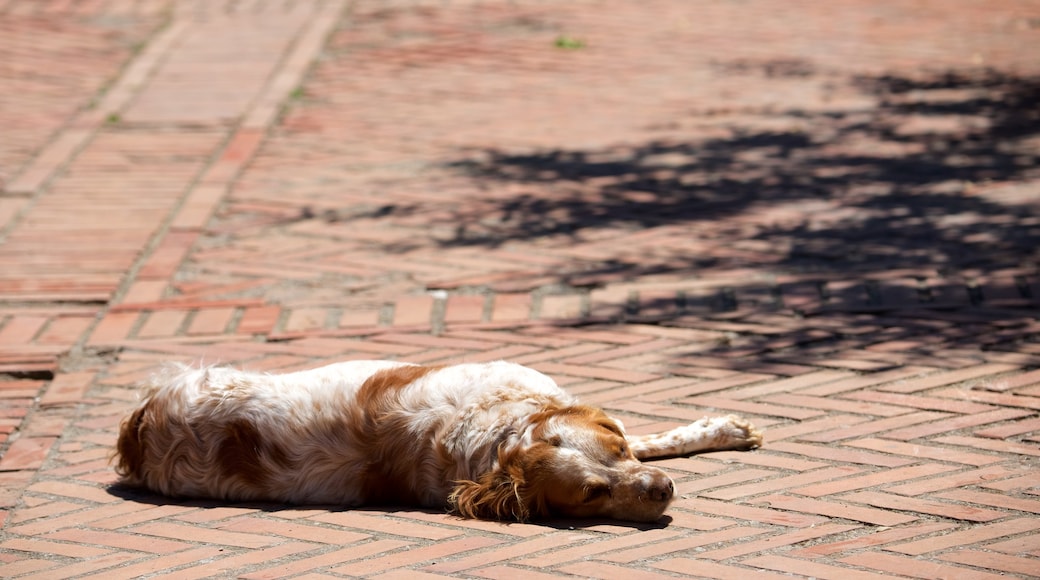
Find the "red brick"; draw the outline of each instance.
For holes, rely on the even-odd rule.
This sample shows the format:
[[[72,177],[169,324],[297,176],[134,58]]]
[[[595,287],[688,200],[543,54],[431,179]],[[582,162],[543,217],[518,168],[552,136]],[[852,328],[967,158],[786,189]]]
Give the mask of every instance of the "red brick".
[[[511,580],[522,577],[526,580],[559,580],[559,575],[552,573],[545,573],[528,569],[500,565],[468,571],[469,575],[496,580]]]
[[[95,558],[80,560],[57,569],[51,569],[45,572],[21,577],[30,580],[49,580],[56,577],[65,578],[73,578],[82,577],[89,573],[116,567],[123,565],[137,558],[141,554],[127,553],[112,553]]]
[[[474,550],[496,545],[502,542],[495,539],[475,536],[446,541],[423,547],[419,547],[378,557],[364,559],[357,562],[334,568],[330,571],[340,574],[359,576],[370,574],[376,572],[417,564],[421,562],[452,556]]]
[[[99,545],[114,548],[138,550],[153,554],[168,554],[184,550],[191,545],[184,542],[164,540],[155,538],[150,538],[143,542],[131,534],[114,532],[76,529],[68,529],[42,536],[43,538],[59,540],[70,543]]]
[[[444,323],[467,322],[478,322],[483,319],[484,309],[487,298],[483,295],[450,295],[445,302]]]
[[[1012,409],[997,409],[992,411],[956,417],[952,417],[940,422],[922,424],[886,432],[884,437],[903,441],[933,436],[938,434],[976,426],[989,424],[1031,415],[1031,411]]]
[[[33,553],[52,554],[74,558],[93,558],[112,553],[106,549],[31,538],[12,537],[0,542],[0,547],[10,550],[16,550]]]
[[[994,574],[931,562],[924,562],[919,559],[881,553],[872,553],[870,554],[860,554],[846,557],[840,560],[845,563],[872,569],[887,573],[926,579],[966,577],[995,580],[1004,576],[998,574]]]
[[[827,519],[816,516],[804,515],[725,502],[711,500],[682,498],[675,501],[675,507],[731,518],[737,518],[753,522],[766,523],[781,526],[800,527],[808,527],[823,524]]]
[[[890,529],[882,529],[849,539],[826,543],[818,544],[789,552],[789,554],[809,559],[849,551],[848,552],[880,546],[906,539],[938,533],[957,527],[956,524],[923,522],[907,526],[906,525]]]
[[[193,335],[223,334],[227,328],[235,312],[234,308],[213,308],[196,311],[190,322],[186,334]]]
[[[44,330],[39,334],[37,341],[42,344],[72,345],[79,340],[95,320],[94,315],[69,315],[52,318]]]
[[[747,568],[742,566],[728,566],[714,562],[689,558],[674,558],[651,563],[653,567],[686,576],[723,579],[728,580],[781,580],[791,578],[786,574],[775,574]]]
[[[867,422],[870,418],[844,414],[829,414],[821,418],[783,425],[774,426],[770,431],[770,440],[774,442],[785,441],[789,439],[794,440],[807,433],[817,433],[823,431],[827,431],[837,428],[843,429],[858,424]]]
[[[883,452],[918,458],[923,458],[978,466],[1001,462],[1001,458],[988,455],[975,454],[962,451],[921,444],[912,444],[882,439],[864,438],[848,442],[847,445]]]
[[[60,565],[59,563],[44,560],[34,559],[20,559],[3,562],[4,574],[10,577],[15,577],[50,569]]]
[[[677,552],[685,552],[710,545],[748,539],[766,533],[766,529],[757,529],[740,526],[733,526],[692,537],[684,537],[667,541],[659,541],[637,547],[609,552],[600,556],[601,559],[618,563],[630,563],[642,561]]]
[[[980,379],[984,377],[996,375],[1017,369],[1015,365],[1001,364],[986,364],[953,371],[930,375],[919,379],[886,385],[883,389],[890,392],[909,393],[919,392],[937,387],[956,384]]]
[[[277,540],[263,535],[216,530],[194,526],[158,522],[136,526],[131,529],[135,533],[172,539],[221,545],[234,546],[250,549],[258,549],[276,544]],[[142,538],[142,541],[147,542],[147,538]]]
[[[804,440],[815,442],[831,442],[851,439],[857,437],[884,432],[888,430],[946,418],[950,416],[944,413],[926,412],[922,411],[884,419],[857,424],[848,428],[828,431],[811,435],[803,436]]]
[[[934,439],[934,442],[947,445],[960,446],[968,447],[1002,453],[1008,453],[1035,456],[1040,456],[1040,450],[1036,446],[981,438],[960,436],[948,436]]]
[[[151,312],[147,317],[137,333],[137,338],[149,338],[170,337],[178,335],[185,320],[187,313],[183,311],[175,310],[161,310]]]
[[[410,521],[367,514],[355,511],[323,513],[309,518],[315,521],[350,528],[405,537],[413,539],[418,538],[433,540],[442,540],[460,535],[459,531],[447,528],[427,525]]]
[[[329,313],[328,309],[315,307],[317,308],[300,308],[292,310],[285,324],[284,330],[289,333],[301,331],[305,331],[325,328],[326,323]]]
[[[994,410],[991,406],[968,402],[929,397],[870,391],[863,391],[845,396],[852,399],[937,411],[942,411],[954,413],[971,414],[981,413]]]
[[[448,526],[465,530],[469,530],[479,533],[487,533],[511,536],[518,538],[528,538],[543,535],[544,528],[536,524],[522,524],[509,522],[463,519],[447,513],[418,510],[402,510],[395,513],[400,517],[421,522],[431,523],[442,526]]]
[[[65,497],[82,499],[88,501],[104,504],[113,503],[121,500],[98,487],[69,482],[57,481],[37,481],[31,485],[28,489],[33,492],[49,494]]]
[[[241,334],[270,334],[274,329],[278,321],[281,314],[281,309],[279,306],[271,305],[246,308],[237,327],[237,332]]]
[[[793,489],[795,493],[812,497],[820,497],[841,492],[867,488],[885,484],[931,476],[955,470],[955,467],[940,464],[926,463],[927,464],[914,465],[892,469],[888,469],[857,477],[850,477],[839,480],[821,483]]]
[[[895,369],[851,377],[847,379],[813,386],[802,390],[799,394],[814,396],[825,397],[889,383],[896,384],[902,384],[908,382],[915,383],[921,375],[935,369],[919,366],[906,366]]]
[[[701,408],[710,408],[751,415],[758,415],[782,417],[800,420],[806,420],[823,415],[823,411],[796,407],[785,406],[768,403],[761,403],[729,399],[728,396],[703,395],[681,399],[685,403],[695,405]]]
[[[780,546],[786,546],[806,541],[844,533],[860,527],[855,525],[844,525],[828,523],[812,527],[788,531],[783,533],[753,540],[709,551],[698,553],[698,558],[705,558],[719,561],[752,553],[765,552]]]
[[[806,577],[811,577],[832,580],[869,580],[877,577],[876,573],[859,571],[845,567],[834,566],[815,561],[811,562],[777,555],[766,555],[745,560],[741,563],[751,566]]]
[[[808,514],[858,521],[880,526],[893,526],[915,521],[916,517],[896,513],[889,511],[851,506],[846,503],[838,503],[781,495],[771,495],[753,500],[753,503],[765,505],[772,508],[783,509]]]
[[[444,574],[456,574],[463,571],[543,551],[556,551],[581,540],[584,536],[578,534],[560,532],[542,535],[495,550],[482,552],[471,556],[456,559],[454,558],[447,562],[439,562],[422,569]]]
[[[546,295],[540,300],[539,314],[539,318],[547,319],[561,319],[578,318],[582,316],[584,312],[585,297],[581,295]]]
[[[136,275],[140,278],[145,279],[149,278],[166,280],[173,276],[197,239],[199,234],[192,232],[178,231],[174,230],[167,233],[162,239],[158,246],[153,250]]]
[[[60,515],[68,512],[78,510],[82,508],[82,504],[60,501],[55,501],[51,502],[46,502],[36,506],[23,508],[14,513],[8,521],[13,524],[17,524],[42,517],[47,518]]]
[[[271,561],[277,561],[282,558],[293,557],[299,558],[293,563],[301,563],[307,560],[299,555],[305,555],[316,549],[317,545],[301,542],[290,542],[259,549],[248,549],[240,553],[220,558],[200,559],[201,564],[194,566],[175,570],[162,575],[152,576],[156,578],[175,580],[186,578],[205,578],[215,576],[227,576],[229,572],[235,572],[256,567]],[[271,573],[269,577],[281,577],[278,565],[268,569]],[[225,554],[230,550],[224,549]],[[329,563],[328,559],[322,563]]]
[[[1002,478],[1014,473],[1002,465],[992,465],[992,466],[955,473],[940,477],[932,477],[921,481],[886,487],[886,491],[903,495],[919,495],[951,488],[983,484],[988,481]],[[966,463],[963,461],[955,461],[959,463]]]
[[[559,570],[565,573],[586,578],[596,578],[608,580],[612,580],[622,576],[632,580],[665,580],[675,578],[669,574],[650,572],[638,569],[628,568],[592,561],[586,561],[563,566]]]
[[[195,231],[200,230],[206,225],[219,204],[223,199],[226,192],[225,186],[221,184],[216,185],[200,184],[191,189],[171,223],[171,227],[175,230],[188,230]]]
[[[652,381],[658,379],[659,375],[630,370],[625,370],[591,366],[575,366],[566,364],[550,363],[546,362],[535,365],[540,371],[551,375],[556,374],[608,380],[629,383],[638,383]]]
[[[595,542],[557,550],[541,555],[518,560],[514,563],[526,566],[541,568],[546,568],[569,562],[588,558],[592,556],[638,546],[656,544],[674,539],[679,534],[668,530],[649,530],[605,539]]]
[[[1011,424],[975,431],[975,436],[997,439],[1005,439],[1033,432],[1040,431],[1040,418],[1032,418],[1034,419],[1017,421]]]
[[[23,437],[14,441],[0,460],[0,471],[19,470],[32,470],[39,469],[48,456],[50,449],[57,439],[52,437],[40,438]]]
[[[1036,557],[1020,557],[977,550],[960,550],[938,556],[941,560],[982,568],[986,568],[999,571],[1003,574],[1015,574],[1026,577],[1036,574]]]
[[[0,329],[0,345],[16,345],[25,344],[31,342],[46,324],[50,320],[46,317],[36,316],[15,316],[7,320]]]
[[[407,542],[398,542],[391,539],[375,539],[377,541],[307,557],[296,557],[289,561],[268,566],[260,571],[242,575],[239,577],[253,579],[280,578],[340,564],[344,562],[360,560],[409,546]],[[327,574],[321,578],[330,578]],[[415,575],[415,570],[409,572]]]
[[[205,174],[202,179],[203,183],[221,183],[230,182],[234,177],[253,156],[259,147],[264,138],[264,131],[254,129],[241,129],[234,133],[214,165]]]
[[[351,308],[347,307],[344,311],[338,323],[338,327],[369,327],[378,326],[380,322],[381,314],[380,310],[376,308]]]
[[[1040,534],[1030,534],[1007,540],[986,545],[987,549],[1005,553],[1018,555],[1025,554],[1030,554],[1034,556],[1040,551]]]
[[[886,550],[909,555],[917,556],[927,553],[984,542],[1002,537],[1031,532],[1040,529],[1040,522],[1033,518],[1020,518],[1007,520],[992,524],[978,526],[908,543],[886,546]]]
[[[955,504],[939,502],[917,498],[901,497],[879,492],[859,492],[840,496],[838,499],[871,505],[875,507],[895,510],[919,512],[948,518],[978,522],[987,522],[1002,518],[1005,514],[999,512]]]
[[[429,296],[413,296],[401,298],[395,303],[393,322],[393,326],[428,325],[432,323],[432,318],[434,299]]]
[[[47,407],[65,405],[76,405],[82,402],[95,377],[95,372],[77,372],[75,373],[62,373],[56,376],[46,389],[40,401],[40,406]]]
[[[529,294],[496,294],[493,298],[491,320],[497,322],[503,322],[527,320],[530,316],[532,302]]]
[[[219,526],[220,529],[255,534],[260,533],[281,536],[303,541],[310,542],[339,545],[343,546],[361,541],[370,537],[369,535],[350,531],[310,525],[298,522],[291,525],[286,525],[282,522],[276,522],[250,516],[235,518],[235,519]]]
[[[743,469],[733,470],[709,477],[699,477],[688,481],[677,483],[676,488],[677,494],[682,495],[692,494],[703,495],[702,491],[721,488],[725,490],[738,483],[766,478],[777,474],[773,471],[743,468]]]
[[[950,491],[933,494],[936,498],[1000,508],[1008,510],[1017,510],[1025,513],[1040,514],[1040,499],[1035,500],[996,493],[979,492],[975,490],[955,489]]]
[[[153,304],[161,301],[164,296],[169,285],[168,281],[164,279],[138,279],[133,282],[122,297],[122,302],[128,305]]]
[[[153,557],[137,563],[123,565],[118,568],[118,574],[125,577],[135,577],[150,576],[174,568],[178,568],[191,563],[215,558],[222,554],[222,549],[215,547],[198,547],[159,557]],[[112,577],[113,571],[108,570],[96,574],[77,577],[81,578],[96,578],[103,579]]]

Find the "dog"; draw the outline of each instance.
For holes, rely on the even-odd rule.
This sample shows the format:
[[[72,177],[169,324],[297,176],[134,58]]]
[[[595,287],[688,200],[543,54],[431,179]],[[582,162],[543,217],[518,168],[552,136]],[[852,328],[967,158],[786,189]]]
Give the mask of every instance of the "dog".
[[[707,418],[657,435],[627,436],[622,423],[599,409],[578,404],[548,376],[510,362],[425,366],[389,361],[352,361],[281,375],[251,373],[224,367],[195,368],[171,365],[155,375],[141,404],[122,422],[116,448],[117,470],[123,484],[144,488],[171,497],[336,506],[403,505],[444,508],[465,518],[524,521],[544,517],[599,518],[645,522],[658,521],[675,496],[675,484],[663,470],[643,464],[639,460],[718,450],[760,447],[763,436],[750,424],[734,416]]]

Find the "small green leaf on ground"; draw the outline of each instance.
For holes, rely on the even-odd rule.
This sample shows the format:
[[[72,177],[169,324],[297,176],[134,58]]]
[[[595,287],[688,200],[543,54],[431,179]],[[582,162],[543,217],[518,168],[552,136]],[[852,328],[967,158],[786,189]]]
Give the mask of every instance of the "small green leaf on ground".
[[[585,47],[585,43],[583,40],[565,35],[561,35],[556,38],[553,44],[558,48],[569,50],[577,50]]]

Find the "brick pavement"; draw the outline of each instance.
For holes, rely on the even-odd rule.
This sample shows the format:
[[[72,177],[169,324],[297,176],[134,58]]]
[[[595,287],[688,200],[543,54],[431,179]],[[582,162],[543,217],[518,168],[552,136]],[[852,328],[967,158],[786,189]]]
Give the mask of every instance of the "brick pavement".
[[[1040,39],[1039,2],[716,2],[326,0],[309,2],[0,0],[0,385],[0,576],[17,578],[126,577],[531,577],[1031,577],[1040,553],[1040,322],[1040,206],[1040,58],[1028,48]],[[352,511],[175,501],[118,490],[108,459],[118,423],[135,400],[135,385],[163,360],[222,362],[269,370],[298,369],[336,360],[380,357],[435,362],[508,358],[543,370],[579,396],[622,417],[635,433],[667,428],[709,413],[738,412],[767,429],[764,449],[658,461],[676,480],[681,496],[660,526],[568,521],[504,525],[391,506]]]

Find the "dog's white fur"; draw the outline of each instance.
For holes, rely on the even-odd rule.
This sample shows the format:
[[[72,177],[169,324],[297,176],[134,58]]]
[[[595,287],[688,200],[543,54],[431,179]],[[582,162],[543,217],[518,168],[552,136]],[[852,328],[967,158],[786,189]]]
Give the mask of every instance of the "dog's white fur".
[[[155,377],[143,403],[123,422],[117,447],[119,472],[127,484],[142,486],[168,496],[351,506],[384,503],[447,507],[463,517],[524,520],[544,516],[601,517],[639,521],[656,521],[674,498],[674,484],[662,470],[640,463],[640,459],[713,450],[754,448],[761,444],[761,436],[751,425],[735,417],[708,418],[658,435],[627,436],[621,422],[596,409],[578,404],[545,375],[514,363],[500,362],[432,367],[385,361],[354,361],[283,375],[249,373],[228,368],[169,367]]]

